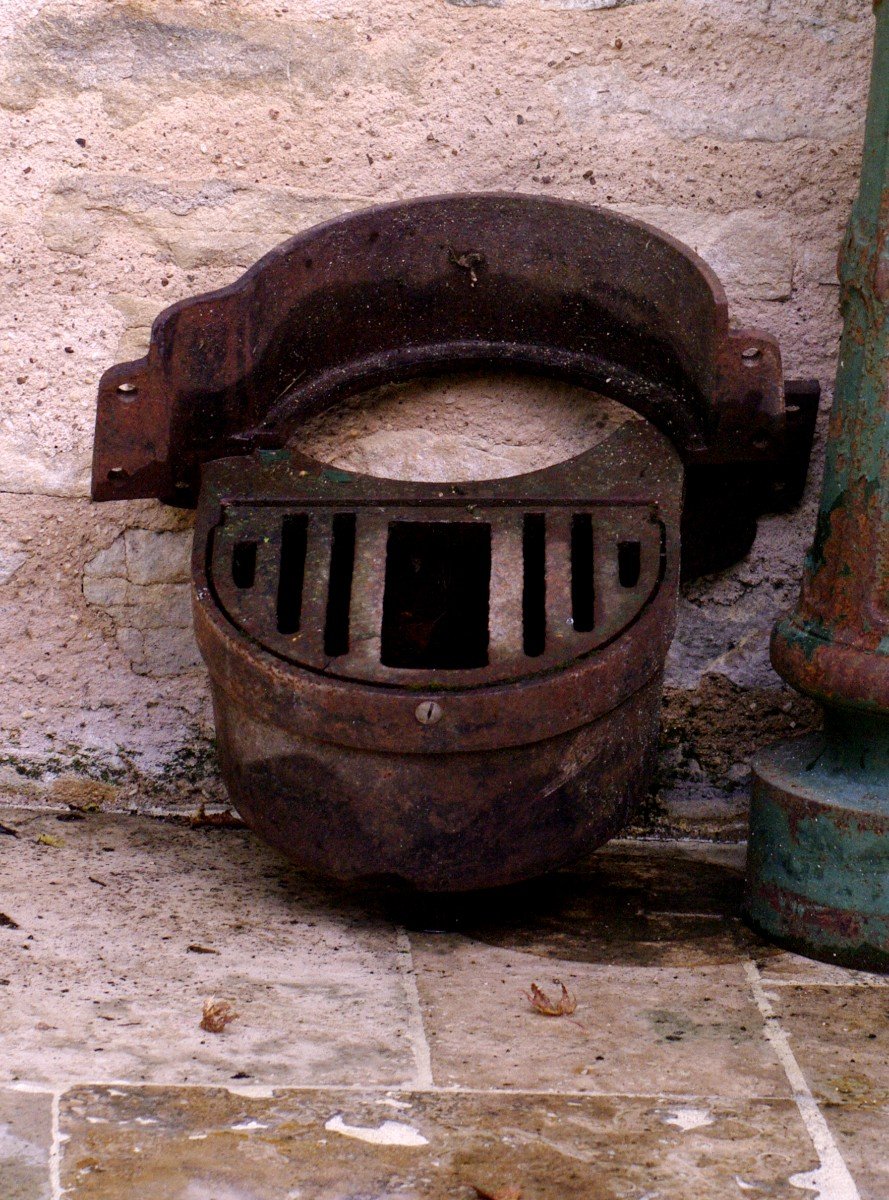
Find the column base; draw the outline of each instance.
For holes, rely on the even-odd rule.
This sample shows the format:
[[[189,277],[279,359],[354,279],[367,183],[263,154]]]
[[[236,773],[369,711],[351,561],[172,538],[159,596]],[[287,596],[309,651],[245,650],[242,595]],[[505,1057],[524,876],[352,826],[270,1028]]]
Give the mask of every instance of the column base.
[[[889,757],[886,753],[886,726],[863,717],[853,739],[819,734],[769,748],[755,759],[748,849],[745,912],[749,924],[769,939],[809,957],[858,969],[889,972]]]

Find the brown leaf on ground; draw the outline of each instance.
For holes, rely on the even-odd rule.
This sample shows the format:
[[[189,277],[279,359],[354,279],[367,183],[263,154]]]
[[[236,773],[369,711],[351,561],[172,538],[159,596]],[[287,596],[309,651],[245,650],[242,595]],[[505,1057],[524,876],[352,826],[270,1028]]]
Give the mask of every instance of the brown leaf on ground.
[[[16,921],[4,913],[0,912],[0,927],[3,927],[13,929],[19,929],[20,927]]]
[[[36,839],[38,844],[44,845],[55,848],[60,848],[65,844],[63,839],[54,835],[43,833]]]
[[[200,1022],[200,1028],[208,1032],[217,1033],[223,1032],[227,1025],[236,1019],[239,1015],[228,1001],[220,1001],[210,998],[204,1002],[202,1018]]]
[[[1,823],[0,824],[0,834],[6,835],[14,837],[18,837],[19,835],[18,831],[14,828]]]
[[[241,829],[246,827],[244,822],[234,813],[229,809],[219,812],[207,813],[205,806],[202,802],[198,809],[189,819],[189,824],[193,827],[212,827]]]
[[[200,954],[212,954],[217,955],[220,953],[217,949],[199,944],[194,943],[188,945],[187,950],[190,952]]]
[[[532,982],[530,992],[524,993],[532,1007],[541,1014],[554,1017],[569,1016],[575,1012],[577,1005],[576,997],[570,992],[562,981],[554,978],[553,983],[560,988],[561,993],[558,998],[553,999],[539,987],[536,982]]]
[[[521,1200],[521,1190],[517,1187],[511,1187],[491,1189],[476,1184],[472,1184],[473,1187],[479,1200]]]

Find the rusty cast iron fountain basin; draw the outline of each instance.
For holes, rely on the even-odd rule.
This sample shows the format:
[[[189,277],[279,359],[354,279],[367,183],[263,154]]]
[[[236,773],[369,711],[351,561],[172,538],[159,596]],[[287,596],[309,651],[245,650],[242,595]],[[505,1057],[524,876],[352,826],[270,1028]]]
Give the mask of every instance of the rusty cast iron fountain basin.
[[[784,384],[777,344],[757,331],[729,332],[726,301],[717,279],[691,251],[649,226],[585,205],[520,196],[483,195],[433,198],[368,210],[319,226],[277,248],[229,288],[179,303],[159,315],[147,358],[110,369],[100,382],[93,484],[98,501],[147,495],[198,508],[193,561],[195,629],[210,675],[222,772],[236,807],[257,831],[302,866],[343,879],[386,879],[438,892],[504,884],[546,871],[602,843],[623,827],[651,783],[665,655],[673,635],[679,579],[734,562],[751,546],[758,513],[796,504],[805,478],[818,387]],[[385,382],[478,366],[526,370],[570,380],[627,405],[629,419],[596,448],[552,468],[506,479],[440,484],[386,480],[338,470],[299,451],[299,422],[344,397]]]

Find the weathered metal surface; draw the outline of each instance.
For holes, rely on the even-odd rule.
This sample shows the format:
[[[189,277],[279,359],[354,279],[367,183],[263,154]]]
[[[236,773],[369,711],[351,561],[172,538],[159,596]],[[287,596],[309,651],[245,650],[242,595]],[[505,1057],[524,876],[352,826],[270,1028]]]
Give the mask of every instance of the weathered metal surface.
[[[383,877],[430,890],[456,890],[507,883],[551,868],[615,834],[648,788],[654,761],[663,665],[675,624],[682,466],[667,439],[646,422],[633,420],[588,453],[546,470],[508,479],[456,485],[399,483],[331,470],[288,450],[206,466],[194,550],[195,626],[212,681],[220,760],[235,806],[260,833],[302,865],[345,879]],[[328,644],[337,518],[354,519],[353,573],[346,603],[346,636],[332,649]],[[450,575],[458,575],[481,534],[485,570],[475,593],[484,600],[481,642],[472,637],[473,596],[451,593]],[[444,531],[457,538],[458,560],[447,563],[432,542],[433,594],[412,583],[425,571],[423,537]],[[404,529],[417,536],[406,580],[394,568],[393,542]],[[304,531],[296,563],[281,532],[298,522]],[[282,578],[299,592],[281,630]],[[528,545],[528,520],[540,523],[540,543]],[[527,606],[536,595],[542,622]],[[584,573],[588,596],[576,593]],[[387,624],[395,639],[387,654]]]
[[[404,885],[431,892],[452,892],[505,885],[547,872],[601,845],[626,825],[648,787],[655,764],[661,683],[659,675],[606,716],[546,740],[493,749],[431,754],[381,753],[304,738],[289,729],[264,723],[213,685],[220,763],[238,810],[256,832],[302,868],[343,880]]]
[[[794,614],[777,625],[772,642],[772,662],[788,681],[826,706],[825,737],[812,762],[788,746],[767,754],[757,763],[752,811],[748,901],[751,918],[766,933],[787,940],[817,956],[825,955],[855,964],[889,963],[889,538],[889,87],[889,3],[876,5],[877,30],[860,192],[854,207],[840,265],[844,330],[828,443],[824,488],[813,545],[806,561],[801,597]],[[819,808],[805,821],[797,820],[798,809],[813,788]]]
[[[589,205],[527,196],[486,194],[430,198],[368,209],[319,226],[276,248],[229,288],[174,304],[156,318],[148,357],[111,368],[100,381],[93,469],[93,497],[100,500],[155,496],[179,505],[194,505],[203,461],[286,445],[301,419],[364,387],[462,367],[519,367],[586,385],[640,412],[671,438],[688,468],[686,516],[687,573],[715,569],[747,553],[760,512],[788,508],[799,483],[799,462],[807,463],[817,399],[809,388],[785,401],[779,350],[773,338],[756,330],[730,331],[724,290],[708,267],[686,247],[647,225]]]
[[[889,970],[889,807],[885,785],[889,776],[889,734],[883,722],[856,715],[845,720],[844,727],[775,747],[761,754],[755,764],[754,818],[751,823],[748,862],[747,912],[755,925],[794,949],[833,962],[873,970]]]
[[[344,879],[383,878],[430,890],[459,890],[507,883],[553,868],[614,835],[647,790],[654,761],[663,666],[675,625],[682,521],[686,573],[721,567],[747,551],[760,513],[798,501],[810,448],[819,388],[808,383],[784,388],[777,344],[757,331],[729,332],[726,301],[717,279],[691,251],[643,224],[584,205],[526,197],[489,195],[435,198],[373,209],[316,228],[276,249],[228,289],[174,305],[155,321],[148,357],[107,371],[100,384],[92,492],[97,500],[153,495],[177,504],[198,502],[193,564],[195,629],[210,672],[223,774],[237,808],[260,833],[301,865]],[[345,395],[414,375],[478,366],[515,367],[575,380],[638,412],[595,449],[547,470],[502,480],[441,485],[382,480],[333,469],[299,452],[299,422]]]

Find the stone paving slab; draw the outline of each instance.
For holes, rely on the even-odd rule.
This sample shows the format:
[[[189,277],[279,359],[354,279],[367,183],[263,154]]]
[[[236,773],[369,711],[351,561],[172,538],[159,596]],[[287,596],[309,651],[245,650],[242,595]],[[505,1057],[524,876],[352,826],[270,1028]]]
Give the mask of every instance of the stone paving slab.
[[[124,1195],[146,1200],[365,1200],[401,1197],[421,1200],[477,1200],[478,1195],[525,1200],[607,1200],[647,1196],[665,1200],[717,1200],[744,1195],[799,1200],[790,1177],[812,1169],[817,1161],[794,1105],[786,1101],[719,1103],[691,1108],[645,1099],[524,1095],[342,1091],[278,1092],[269,1098],[247,1098],[216,1090],[81,1088],[65,1096],[60,1119],[64,1142],[60,1179],[68,1200],[115,1200]]]
[[[431,1046],[433,1077],[444,1086],[543,1087],[629,1093],[743,1096],[788,1096],[788,1080],[761,1035],[761,1017],[745,984],[742,961],[747,937],[739,924],[743,869],[737,847],[673,847],[669,855],[645,845],[622,843],[592,857],[582,866],[482,902],[476,897],[414,912],[412,943],[424,1020]],[[573,1020],[547,1018],[533,1011],[525,996],[532,982],[557,995],[557,976],[576,997],[578,1008]]]
[[[443,1086],[483,1086],[655,1094],[777,1097],[790,1095],[787,1079],[763,1038],[761,1018],[746,989],[739,964],[708,968],[615,969],[554,961],[463,941],[452,935],[436,938],[414,935],[414,956],[435,1081]],[[562,980],[578,1002],[573,1018],[550,1018],[533,1011],[524,994],[535,981],[552,997],[560,993],[554,979]]]
[[[58,822],[52,815],[29,813],[3,819],[18,829],[20,837],[0,837],[0,908],[19,928],[0,927],[0,1045],[0,1078],[59,1084],[95,1079],[222,1084],[237,1076],[264,1083],[400,1083],[411,1077],[414,1059],[404,1031],[408,1011],[396,931],[342,897],[332,900],[243,831],[189,828],[140,818],[92,816],[77,822]],[[218,1036],[199,1029],[205,999],[227,999],[241,1015]],[[40,837],[60,840],[60,845],[40,844]]]
[[[795,1054],[859,1188],[861,1200],[885,1200],[889,1195],[889,1008],[889,989],[869,987],[793,987],[778,989],[770,997]]]
[[[764,984],[771,987],[805,987],[889,988],[889,976],[866,971],[853,970],[806,958],[797,954],[780,951],[776,947],[764,946],[753,934],[749,934],[751,955],[761,974]]]
[[[50,1171],[50,1157],[52,1145],[52,1094],[27,1094],[11,1089],[0,1089],[0,1197],[4,1200],[51,1200]]]

